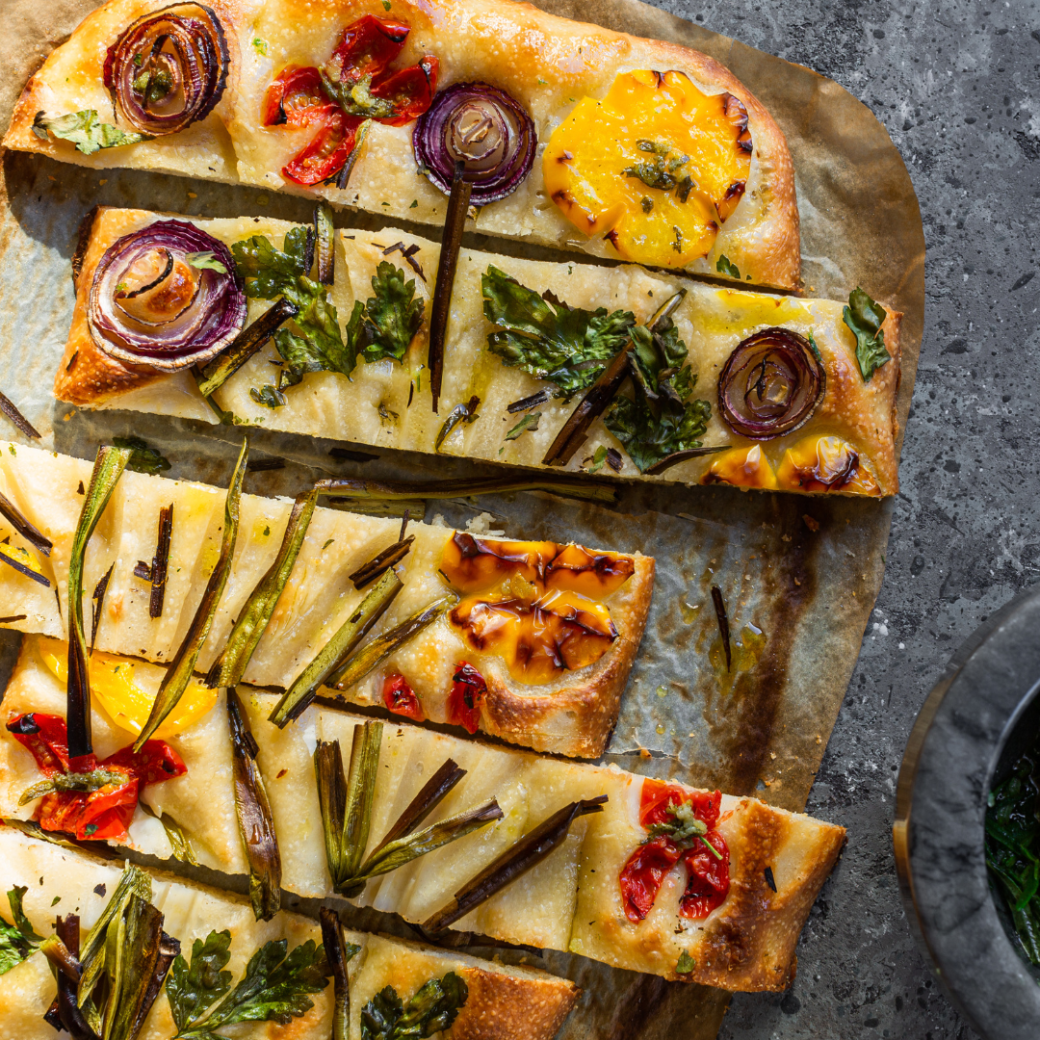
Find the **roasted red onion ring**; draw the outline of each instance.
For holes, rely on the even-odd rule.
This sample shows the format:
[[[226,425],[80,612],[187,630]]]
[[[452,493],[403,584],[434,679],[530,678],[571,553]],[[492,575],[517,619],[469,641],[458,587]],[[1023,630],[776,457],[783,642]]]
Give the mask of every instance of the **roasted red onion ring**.
[[[200,3],[179,3],[142,17],[130,25],[108,51],[104,69],[104,81],[113,98],[118,114],[138,132],[155,137],[174,133],[207,116],[220,99],[226,84],[229,66],[228,51],[222,27],[214,11]]]
[[[431,106],[417,121],[413,134],[413,145],[417,163],[433,183],[446,194],[450,193],[457,161],[463,162],[463,178],[472,185],[470,204],[479,206],[499,200],[511,194],[527,176],[533,164],[537,141],[534,125],[525,109],[506,93],[486,83],[472,82],[457,84],[437,94]]]
[[[246,296],[236,283],[234,261],[226,245],[191,224],[167,219],[120,238],[105,252],[96,269],[88,303],[88,323],[95,342],[106,353],[120,361],[171,371],[207,362],[230,344],[244,325],[247,308]],[[205,264],[216,262],[226,268],[224,272],[189,262],[199,254],[213,254],[196,260]]]
[[[786,329],[773,327],[761,331],[742,341],[728,358],[719,377],[718,396],[720,413],[724,421],[738,434],[756,440],[768,440],[795,430],[810,418],[826,390],[826,373],[821,360],[811,344],[801,335]]]

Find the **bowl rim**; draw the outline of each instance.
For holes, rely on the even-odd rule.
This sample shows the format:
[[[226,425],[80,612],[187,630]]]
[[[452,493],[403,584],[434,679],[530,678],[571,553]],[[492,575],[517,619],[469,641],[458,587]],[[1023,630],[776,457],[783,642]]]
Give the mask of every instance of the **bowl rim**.
[[[1035,1040],[1040,1026],[1040,988],[1004,929],[990,887],[984,852],[984,821],[991,781],[1015,727],[1040,693],[1040,587],[1023,592],[993,615],[955,653],[921,709],[907,743],[898,779],[893,838],[898,876],[908,920],[952,1002],[980,1035],[992,1040]]]

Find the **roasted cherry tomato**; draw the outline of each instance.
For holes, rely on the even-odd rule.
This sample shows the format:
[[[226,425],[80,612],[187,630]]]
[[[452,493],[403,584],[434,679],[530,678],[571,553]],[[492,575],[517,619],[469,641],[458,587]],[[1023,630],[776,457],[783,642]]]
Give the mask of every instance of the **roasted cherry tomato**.
[[[159,783],[184,774],[187,768],[179,755],[164,741],[150,739],[136,755],[131,746],[125,747],[100,763],[93,754],[70,759],[67,750],[67,729],[65,720],[58,716],[27,712],[8,721],[7,729],[32,755],[44,776],[51,777],[58,773],[90,773],[97,769],[125,775],[125,782],[107,784],[94,791],[62,791],[44,794],[34,816],[43,829],[70,833],[81,839],[125,839],[142,789],[149,784]]]
[[[325,121],[337,108],[324,91],[318,69],[311,67],[287,66],[270,85],[265,94],[260,122],[265,126],[279,125],[302,126]]]
[[[448,700],[447,706],[448,722],[462,726],[471,734],[476,732],[479,724],[481,707],[487,691],[487,685],[481,674],[467,662],[461,662],[453,676],[453,684]]]
[[[680,901],[680,916],[693,919],[704,919],[725,900],[730,886],[728,845],[718,831],[709,831],[700,842],[683,854],[683,859],[688,871],[687,887]],[[719,855],[714,855],[702,842],[709,842]]]
[[[283,168],[282,173],[288,179],[303,185],[314,185],[332,177],[343,167],[355,146],[357,130],[363,120],[357,117],[348,116],[336,108],[326,116],[314,139]]]
[[[388,710],[396,714],[400,714],[418,721],[423,721],[425,717],[420,701],[403,675],[397,673],[386,676],[383,687],[383,697],[384,703]]]
[[[626,916],[634,923],[644,919],[653,907],[657,895],[665,876],[680,859],[683,852],[669,839],[663,836],[639,846],[626,863],[620,874],[620,887]]]
[[[438,58],[428,54],[418,64],[388,75],[373,78],[371,96],[393,101],[395,115],[378,120],[387,125],[396,126],[403,125],[416,119],[430,107],[436,87],[439,67]]]
[[[681,786],[668,784],[648,777],[643,783],[640,802],[640,824],[647,829],[654,824],[666,822],[669,816],[668,807],[685,802],[692,804],[694,815],[706,825],[709,831],[714,829],[718,821],[721,803],[721,792],[717,790],[712,793],[700,791],[690,792]]]

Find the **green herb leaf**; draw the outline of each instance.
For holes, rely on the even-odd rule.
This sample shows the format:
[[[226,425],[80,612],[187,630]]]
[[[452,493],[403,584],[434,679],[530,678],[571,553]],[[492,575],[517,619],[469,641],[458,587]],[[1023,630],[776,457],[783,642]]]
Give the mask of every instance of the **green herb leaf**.
[[[273,409],[283,406],[287,403],[287,399],[284,394],[273,385],[267,384],[260,388],[251,387],[249,391],[251,399],[257,403]]]
[[[374,96],[371,92],[372,75],[368,74],[360,78],[342,81],[338,78],[338,71],[329,64],[318,69],[325,92],[349,115],[367,119],[391,119],[395,113],[395,105],[392,99]]]
[[[736,265],[731,262],[725,255],[720,255],[716,265],[716,271],[731,278],[740,279],[741,277],[740,272]]]
[[[197,269],[210,269],[222,273],[227,273],[227,268],[222,262],[216,259],[213,251],[204,251],[186,254],[184,260],[191,266]]]
[[[77,150],[84,154],[90,155],[102,149],[132,144],[152,139],[146,135],[124,131],[112,124],[99,122],[97,110],[89,109],[55,117],[48,117],[41,111],[36,114],[33,125],[33,130],[37,137],[46,140],[48,133],[74,144]]]
[[[195,939],[192,947],[190,965],[181,954],[174,960],[166,986],[166,991],[174,1021],[179,1032],[184,1030],[231,989],[232,973],[224,970],[230,958],[231,933],[227,930],[220,932],[212,931],[205,940]]]
[[[541,414],[540,412],[532,412],[522,417],[520,421],[505,435],[505,441],[518,439],[525,431],[533,431],[537,430]]]
[[[884,341],[884,334],[881,327],[887,316],[885,309],[870,298],[866,292],[858,287],[849,295],[849,304],[843,308],[843,321],[857,339],[856,356],[863,380],[868,382],[876,370],[892,359]]]
[[[426,1038],[451,1026],[468,997],[468,988],[464,980],[453,971],[438,979],[431,979],[418,990],[405,1007],[393,986],[387,986],[373,997],[363,1008],[361,1014],[361,1040],[404,1040],[408,1038]]]
[[[158,450],[151,447],[141,438],[134,436],[112,438],[114,447],[131,450],[131,456],[125,467],[133,471],[154,475],[171,468],[171,464]]]
[[[358,341],[358,347],[366,362],[375,362],[387,357],[402,361],[409,346],[421,327],[424,317],[424,301],[415,298],[415,279],[406,280],[404,272],[388,261],[381,261],[372,280],[374,296],[369,298],[364,305],[364,318]]]
[[[27,788],[21,796],[18,805],[22,806],[49,793],[64,791],[95,792],[106,786],[122,787],[130,780],[126,772],[97,769],[87,773],[57,773]]]
[[[696,966],[696,961],[692,958],[688,952],[684,950],[680,955],[675,969],[678,974],[688,974],[692,972]]]
[[[33,928],[22,908],[22,900],[28,889],[24,886],[16,886],[7,893],[11,909],[14,925],[9,924],[0,916],[0,976],[33,954],[37,945],[44,940]]]
[[[258,37],[253,37],[252,44],[253,48],[261,55],[266,56],[268,53],[268,45],[266,41]]]
[[[481,279],[485,318],[500,329],[488,335],[489,349],[500,357],[507,366],[516,367],[554,383],[570,395],[583,391],[593,384],[611,359],[626,345],[636,317],[628,311],[607,312],[603,307],[593,312],[569,306],[552,298],[546,299],[490,265]]]
[[[198,952],[204,957],[196,977],[202,984],[190,984],[198,941],[193,948],[191,968],[175,964],[178,980],[175,992],[185,1019],[178,1023],[177,1038],[184,1040],[215,1040],[225,1035],[215,1031],[224,1026],[245,1022],[273,1021],[285,1026],[314,1007],[309,995],[325,990],[330,972],[323,949],[311,940],[297,946],[286,956],[288,942],[284,939],[267,942],[251,957],[243,977],[231,991],[227,989],[226,973],[218,971],[227,963],[223,937],[226,933],[212,933]],[[198,1013],[205,1000],[205,1010]]]
[[[596,473],[601,470],[607,459],[608,449],[601,444],[596,450],[593,457],[592,463],[586,472],[592,474]]]

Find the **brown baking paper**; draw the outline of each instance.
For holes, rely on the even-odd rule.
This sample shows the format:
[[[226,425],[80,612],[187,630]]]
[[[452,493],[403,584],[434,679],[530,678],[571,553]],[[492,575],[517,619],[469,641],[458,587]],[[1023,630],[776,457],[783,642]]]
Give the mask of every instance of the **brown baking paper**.
[[[514,537],[545,537],[655,555],[658,565],[653,608],[607,758],[635,771],[758,797],[791,810],[803,808],[846,688],[883,572],[892,503],[736,491],[630,486],[615,509],[587,506],[536,494],[432,504],[427,514],[461,526],[486,511],[492,527]],[[924,241],[918,206],[906,168],[886,132],[867,108],[831,80],[632,0],[542,0],[545,10],[695,47],[727,65],[768,108],[785,133],[793,156],[802,224],[803,277],[807,294],[843,300],[857,284],[904,315],[898,415],[901,429],[908,414],[924,319]],[[171,475],[225,483],[240,433],[119,411],[79,413],[54,401],[49,391],[71,319],[74,296],[69,263],[81,218],[95,204],[165,210],[196,216],[266,215],[304,222],[311,214],[306,200],[249,189],[121,170],[92,171],[32,155],[8,153],[3,157],[3,203],[0,214],[0,389],[16,402],[54,450],[90,458],[102,439],[133,432],[160,447],[174,465]],[[585,992],[561,1037],[715,1038],[729,998],[721,991],[676,984],[561,954],[530,959],[575,980]],[[249,475],[248,492],[292,495],[318,474],[428,478],[430,457],[386,452],[369,462],[338,462],[327,453],[334,443],[256,430],[253,455],[282,458],[286,468]],[[5,32],[0,38],[0,125],[7,126],[13,104],[29,74],[95,4],[90,0],[5,0]],[[710,589],[722,589],[736,643],[733,672],[726,674]],[[0,633],[0,679],[6,679],[19,641],[16,633]],[[437,465],[443,476],[493,472],[493,468],[444,458]],[[524,252],[523,245],[472,234],[465,244],[508,253]],[[370,927],[409,934],[394,918],[357,914]],[[336,223],[381,227],[376,217],[338,213]]]

